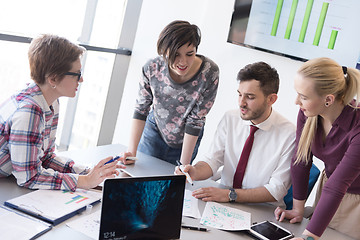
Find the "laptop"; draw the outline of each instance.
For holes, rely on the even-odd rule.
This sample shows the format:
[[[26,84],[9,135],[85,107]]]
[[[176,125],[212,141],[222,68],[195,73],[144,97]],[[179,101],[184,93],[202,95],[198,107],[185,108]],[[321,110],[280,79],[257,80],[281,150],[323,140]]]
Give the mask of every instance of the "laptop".
[[[100,224],[100,230],[99,239],[103,240],[138,239],[176,239],[180,237],[183,203],[186,178],[184,175],[170,175],[166,176],[136,177],[107,179],[104,183]]]

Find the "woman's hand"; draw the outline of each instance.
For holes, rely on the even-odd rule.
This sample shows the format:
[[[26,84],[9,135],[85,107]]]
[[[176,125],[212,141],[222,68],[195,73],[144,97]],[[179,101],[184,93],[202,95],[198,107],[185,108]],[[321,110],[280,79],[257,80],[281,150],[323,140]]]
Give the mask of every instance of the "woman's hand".
[[[127,165],[132,164],[136,161],[134,160],[130,160],[126,158],[129,157],[137,157],[131,152],[124,152],[120,154],[121,158],[120,156],[119,161],[123,164]]]
[[[102,160],[96,165],[91,169],[87,175],[80,175],[78,179],[78,183],[76,187],[86,189],[93,188],[97,186],[107,178],[114,178],[114,177],[119,175],[119,172],[115,169],[118,168],[126,168],[126,167],[118,163],[119,160],[112,161],[114,162],[106,163],[111,160],[112,160],[113,157],[109,157]]]
[[[277,220],[281,222],[282,221],[285,219],[289,219],[291,224],[292,223],[301,222],[303,218],[303,212],[295,209],[289,210],[285,210],[279,207],[277,207],[274,212],[276,219]]]

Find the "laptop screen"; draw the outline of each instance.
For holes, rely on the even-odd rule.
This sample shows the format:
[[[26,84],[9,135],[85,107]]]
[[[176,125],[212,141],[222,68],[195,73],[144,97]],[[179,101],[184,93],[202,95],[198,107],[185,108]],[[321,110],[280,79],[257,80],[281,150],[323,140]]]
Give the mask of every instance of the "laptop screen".
[[[100,234],[99,239],[113,240],[126,239],[172,239],[180,237],[180,233],[185,184],[185,175],[170,175],[172,176],[139,177],[108,179],[104,182],[100,227]]]

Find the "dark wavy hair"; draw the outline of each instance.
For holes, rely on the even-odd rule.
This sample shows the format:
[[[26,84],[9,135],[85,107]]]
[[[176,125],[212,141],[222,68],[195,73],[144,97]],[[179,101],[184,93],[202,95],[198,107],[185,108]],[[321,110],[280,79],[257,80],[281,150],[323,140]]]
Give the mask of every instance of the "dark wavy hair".
[[[181,47],[186,44],[190,45],[193,44],[197,50],[201,40],[201,33],[199,28],[195,25],[185,21],[176,20],[167,25],[162,31],[159,36],[157,44],[157,51],[159,55],[164,57],[168,62],[169,65],[172,65],[175,60],[177,50]]]

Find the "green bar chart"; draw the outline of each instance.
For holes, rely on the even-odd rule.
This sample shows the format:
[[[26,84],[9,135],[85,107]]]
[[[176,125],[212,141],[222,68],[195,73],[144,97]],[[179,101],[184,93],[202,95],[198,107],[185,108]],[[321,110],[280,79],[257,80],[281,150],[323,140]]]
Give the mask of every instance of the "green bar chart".
[[[305,12],[299,37],[299,42],[304,42],[305,37],[308,26],[311,13],[314,1],[315,0],[308,0]]]
[[[313,45],[318,46],[320,41],[321,35],[323,28],[326,17],[327,12],[328,10],[329,4],[328,2],[324,2],[322,6],[321,12],[320,15],[317,27],[315,34],[315,39],[314,37]]]
[[[298,2],[298,0],[293,0],[292,2],[291,11],[290,9],[290,14],[287,25],[285,35],[285,39],[290,39],[290,36],[291,34],[294,21],[297,8]]]
[[[360,31],[358,31],[360,19],[359,8],[360,10],[360,0],[253,0],[248,17],[243,21],[246,25],[246,32],[240,31],[243,28],[239,28],[239,32],[244,35],[243,40],[243,46],[259,50],[277,54],[281,56],[288,57],[301,61],[318,57],[328,57],[349,66],[356,62],[360,62],[359,57],[359,47]]]
[[[334,49],[335,43],[337,38],[338,32],[337,30],[332,30],[328,46],[328,49]]]
[[[307,43],[318,47],[321,41],[325,44],[327,49],[334,49],[336,41],[338,37],[339,31],[334,29],[329,31],[330,26],[327,26],[327,32],[324,36],[323,32],[329,8],[331,4],[327,1],[317,2],[317,5],[314,4],[315,0],[308,0],[303,2],[299,10],[299,0],[286,1],[282,0],[278,0],[276,6],[273,22],[271,26],[271,31],[270,35],[274,37],[279,37],[283,34],[283,39],[295,41],[303,44],[307,38]],[[296,31],[294,31],[294,21],[298,22]],[[279,29],[282,23],[282,34]],[[312,24],[312,27],[309,31],[309,24]],[[323,36],[323,40],[320,40]]]
[[[277,31],[280,19],[281,12],[284,0],[278,0],[278,1],[277,5],[274,19],[271,32],[271,36],[276,36]]]

